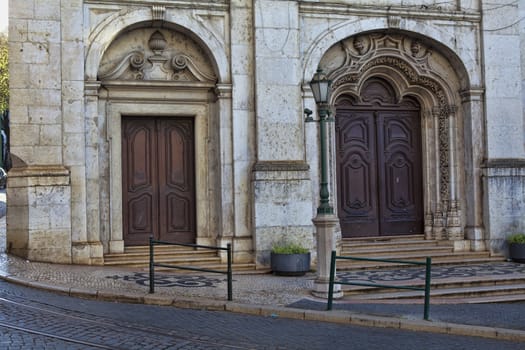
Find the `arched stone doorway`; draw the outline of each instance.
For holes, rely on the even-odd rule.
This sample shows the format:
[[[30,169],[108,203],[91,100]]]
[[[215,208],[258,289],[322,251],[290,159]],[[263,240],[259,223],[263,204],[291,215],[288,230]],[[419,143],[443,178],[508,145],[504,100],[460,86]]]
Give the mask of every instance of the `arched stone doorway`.
[[[423,218],[421,150],[420,108],[418,102],[408,97],[398,101],[397,94],[387,81],[373,77],[365,82],[359,96],[355,97],[343,95],[336,102],[335,130],[336,144],[338,215],[340,220],[342,237],[382,236],[423,233]]]
[[[384,182],[376,196],[378,204],[372,226],[363,227],[358,236],[368,235],[365,231],[374,235],[424,233],[427,238],[437,239],[464,240],[465,218],[462,210],[465,206],[464,185],[466,169],[463,160],[465,150],[462,111],[456,106],[462,102],[461,92],[468,84],[464,77],[457,74],[452,61],[435,48],[431,39],[414,34],[380,31],[361,34],[345,39],[334,45],[324,54],[319,64],[333,82],[332,105],[336,105],[334,112],[337,118],[351,109],[355,115],[360,108],[376,114],[372,120],[384,122],[384,116],[389,107],[395,107],[396,113],[409,115],[411,133],[407,131],[409,126],[398,122],[397,131],[417,143],[406,154],[390,164],[384,159],[377,164],[373,171],[382,176],[372,176],[372,182]],[[335,140],[342,137],[339,124],[334,132],[331,159],[333,169],[341,168],[333,173],[332,191],[338,212],[342,234],[348,236],[347,214],[360,211],[354,208],[361,208],[359,215],[364,215],[368,195],[361,189],[359,196],[346,195],[344,188],[349,186],[360,187],[344,179],[344,171],[351,169],[352,161],[343,158],[352,158],[352,152],[345,154]],[[403,181],[402,177],[413,179],[405,181],[405,191],[395,192],[399,189],[387,181]],[[389,133],[383,128],[374,128],[375,139]],[[401,222],[399,228],[382,229],[389,220],[394,223]],[[386,151],[375,152],[375,157],[385,158]],[[401,214],[406,208],[410,220],[403,218]],[[417,150],[419,155],[412,157],[407,154]],[[339,123],[344,120],[349,118],[339,118]],[[387,142],[380,147],[389,147]],[[407,163],[415,163],[408,168]]]
[[[138,23],[123,31],[110,43],[101,58],[96,83],[87,84],[93,91],[93,101],[97,103],[99,115],[88,136],[88,140],[98,140],[97,153],[88,152],[88,157],[101,160],[98,170],[100,186],[108,189],[100,199],[101,225],[110,229],[101,231],[101,240],[107,252],[121,253],[126,245],[146,245],[150,236],[163,240],[204,244],[216,243],[219,222],[213,219],[220,207],[220,169],[216,165],[221,163],[220,149],[213,146],[220,144],[220,122],[221,100],[231,88],[218,85],[218,76],[212,56],[188,31],[167,23],[161,28]]]

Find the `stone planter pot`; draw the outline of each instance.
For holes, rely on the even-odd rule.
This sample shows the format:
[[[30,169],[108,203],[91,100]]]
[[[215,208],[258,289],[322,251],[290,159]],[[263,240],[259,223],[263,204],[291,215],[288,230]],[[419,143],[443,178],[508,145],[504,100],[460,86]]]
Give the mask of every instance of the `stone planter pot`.
[[[301,276],[310,270],[310,253],[296,254],[281,254],[271,252],[271,268],[273,273],[277,275],[290,276]]]
[[[525,263],[525,243],[510,243],[509,246],[509,258],[516,262]]]

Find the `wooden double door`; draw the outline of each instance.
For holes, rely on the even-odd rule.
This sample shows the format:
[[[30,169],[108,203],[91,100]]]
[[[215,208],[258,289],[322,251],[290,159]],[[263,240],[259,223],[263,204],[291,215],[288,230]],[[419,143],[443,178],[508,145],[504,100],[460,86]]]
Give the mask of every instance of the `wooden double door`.
[[[122,117],[122,173],[123,195],[123,237],[126,245],[146,245],[151,235],[158,240],[187,243],[194,243],[196,234],[195,201],[194,122],[192,118],[176,118]]]
[[[423,233],[422,178],[420,112],[417,102],[408,100],[396,104],[394,92],[383,81],[372,81],[364,88],[361,100],[356,102],[349,99],[341,101],[336,108],[337,179],[338,187],[338,213],[343,237],[381,236]]]

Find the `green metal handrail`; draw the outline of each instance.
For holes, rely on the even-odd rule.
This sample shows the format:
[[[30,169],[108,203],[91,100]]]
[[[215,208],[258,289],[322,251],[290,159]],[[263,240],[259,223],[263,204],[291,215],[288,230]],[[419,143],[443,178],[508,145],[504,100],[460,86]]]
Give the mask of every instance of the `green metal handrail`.
[[[411,290],[423,291],[425,292],[424,299],[424,319],[429,321],[430,294],[431,272],[431,257],[427,257],[425,262],[420,262],[400,260],[390,259],[367,258],[347,256],[337,256],[336,251],[332,251],[331,256],[330,275],[327,310],[332,310],[334,285],[335,281],[336,265],[336,259],[345,260],[372,261],[379,262],[396,263],[426,266],[425,273],[425,288],[406,286],[384,285],[380,284],[357,282],[349,282],[337,281],[337,284],[348,285],[366,286],[382,288],[387,288]]]
[[[210,246],[193,244],[183,243],[178,243],[155,240],[151,236],[149,239],[149,293],[154,293],[154,273],[155,275],[154,266],[169,268],[204,272],[226,274],[227,276],[227,289],[228,301],[232,301],[232,254],[231,245],[229,242],[226,248],[222,247]],[[181,266],[168,264],[156,263],[154,261],[154,245],[169,245],[182,246],[215,250],[223,250],[227,251],[227,271],[216,270],[192,267],[188,266]]]

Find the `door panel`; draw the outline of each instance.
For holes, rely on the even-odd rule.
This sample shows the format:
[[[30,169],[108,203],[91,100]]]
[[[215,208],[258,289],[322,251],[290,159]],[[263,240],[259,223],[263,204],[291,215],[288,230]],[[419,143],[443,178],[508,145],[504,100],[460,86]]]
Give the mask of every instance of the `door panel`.
[[[138,118],[124,117],[122,123],[123,212],[123,231],[126,245],[142,245],[147,244],[150,236],[161,240],[193,243],[195,239],[195,202],[194,173],[193,120],[188,118]]]
[[[158,205],[154,199],[157,185],[155,148],[156,150],[155,126],[153,122],[133,119],[124,119],[122,130],[123,134],[122,149],[123,157],[122,161],[123,173],[122,179],[124,200],[123,205],[123,226],[125,242],[131,244],[141,244],[148,241],[149,236],[154,234],[156,230],[155,219],[158,215]]]
[[[165,119],[160,122],[159,143],[163,145],[159,151],[160,158],[165,160],[163,165],[159,166],[160,172],[159,180],[160,184],[160,215],[162,224],[160,228],[161,239],[165,240],[189,243],[193,243],[195,234],[194,166],[193,161],[194,157],[193,144],[193,127],[192,120],[187,119],[181,120],[173,120]]]
[[[374,118],[372,113],[367,112],[354,111],[344,115],[338,115],[336,122],[336,128],[338,147],[338,172],[339,196],[338,207],[341,229],[345,232],[365,232],[377,235],[379,231],[379,225],[377,212],[376,177],[376,154]]]
[[[404,111],[396,112],[384,111],[378,113],[378,143],[378,163],[380,171],[379,181],[380,199],[381,235],[409,234],[422,233],[422,195],[419,129],[419,114],[415,111]]]
[[[423,233],[422,171],[419,109],[414,101],[405,100],[400,104],[395,104],[395,98],[384,82],[377,83],[371,82],[369,91],[364,89],[365,96],[360,103],[347,99],[336,107],[336,125],[338,212],[343,237],[377,236],[386,235],[415,234]]]

